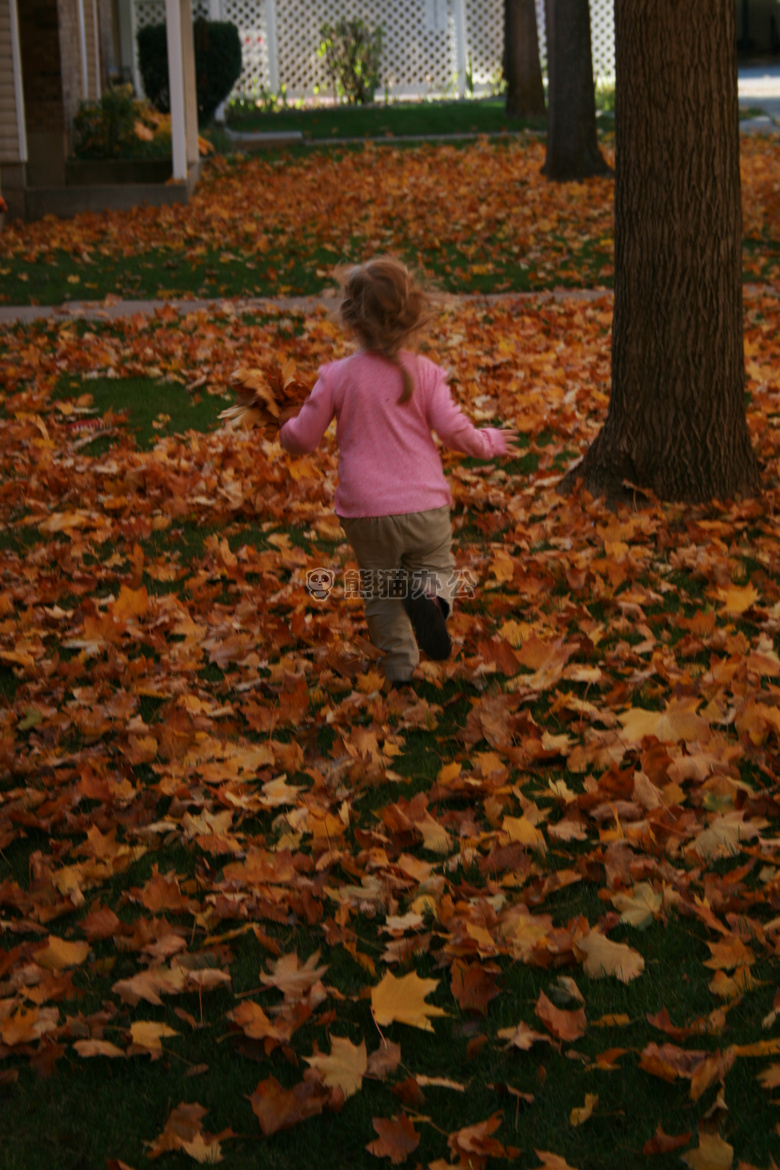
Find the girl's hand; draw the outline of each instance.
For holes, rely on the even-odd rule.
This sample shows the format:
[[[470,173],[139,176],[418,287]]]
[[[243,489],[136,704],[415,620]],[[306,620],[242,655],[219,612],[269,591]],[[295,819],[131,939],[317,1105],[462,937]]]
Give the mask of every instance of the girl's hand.
[[[500,428],[500,432],[504,435],[506,443],[506,455],[517,455],[521,453],[521,449],[517,445],[519,438],[519,433],[517,429],[514,425],[505,425]]]

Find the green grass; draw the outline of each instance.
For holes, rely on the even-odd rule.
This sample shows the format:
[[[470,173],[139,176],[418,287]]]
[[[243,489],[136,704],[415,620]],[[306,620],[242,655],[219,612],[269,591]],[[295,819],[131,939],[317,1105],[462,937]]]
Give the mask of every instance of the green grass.
[[[506,118],[504,98],[497,97],[470,101],[442,101],[416,100],[366,106],[325,106],[302,109],[283,109],[276,112],[247,111],[245,106],[228,116],[228,129],[235,133],[272,132],[299,132],[307,139],[421,136],[438,135],[465,135],[509,132],[524,129],[545,130],[545,120],[518,121]]]
[[[86,382],[70,384],[73,398],[89,394],[97,414],[88,416],[107,420],[114,430],[114,435],[99,437],[85,446],[90,455],[101,455],[118,440],[128,436],[139,449],[148,449],[166,435],[180,434],[190,430],[206,432],[222,425],[218,420],[219,400],[207,394],[191,393],[180,383],[148,378],[117,379],[99,377]],[[232,396],[226,395],[225,406],[232,402]],[[62,394],[62,400],[67,402],[67,394]]]

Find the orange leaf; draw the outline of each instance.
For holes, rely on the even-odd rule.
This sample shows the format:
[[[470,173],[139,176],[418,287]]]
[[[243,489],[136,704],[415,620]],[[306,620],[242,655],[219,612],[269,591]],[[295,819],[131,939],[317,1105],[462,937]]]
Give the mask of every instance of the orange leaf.
[[[584,1035],[587,1028],[587,1022],[585,1010],[581,1008],[574,1011],[559,1010],[549,999],[544,992],[540,992],[535,1008],[535,1013],[553,1035],[562,1040],[573,1041]]]

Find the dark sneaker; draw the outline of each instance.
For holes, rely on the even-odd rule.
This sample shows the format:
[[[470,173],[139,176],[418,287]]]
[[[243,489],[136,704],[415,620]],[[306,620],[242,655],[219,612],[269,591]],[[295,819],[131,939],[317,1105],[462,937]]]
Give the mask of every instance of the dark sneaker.
[[[452,648],[452,643],[446,628],[444,613],[436,600],[423,596],[417,597],[404,597],[402,603],[412,623],[418,646],[433,660],[443,660],[449,658]]]

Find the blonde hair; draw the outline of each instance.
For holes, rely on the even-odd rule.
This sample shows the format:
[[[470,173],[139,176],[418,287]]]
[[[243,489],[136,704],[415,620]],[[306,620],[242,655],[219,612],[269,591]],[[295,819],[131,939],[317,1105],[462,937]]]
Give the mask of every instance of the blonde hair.
[[[400,351],[404,343],[427,324],[432,316],[431,299],[403,263],[391,257],[378,257],[358,266],[339,270],[336,274],[342,289],[340,319],[343,325],[355,333],[366,350],[384,357],[400,370],[403,381],[403,391],[398,403],[405,403],[411,398],[414,388],[412,376],[400,361]]]

